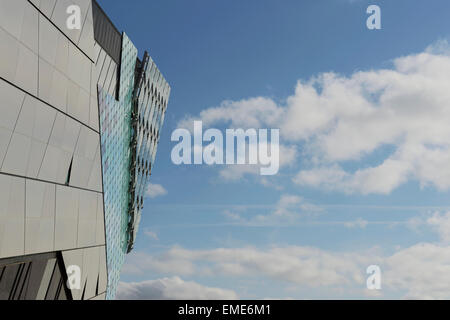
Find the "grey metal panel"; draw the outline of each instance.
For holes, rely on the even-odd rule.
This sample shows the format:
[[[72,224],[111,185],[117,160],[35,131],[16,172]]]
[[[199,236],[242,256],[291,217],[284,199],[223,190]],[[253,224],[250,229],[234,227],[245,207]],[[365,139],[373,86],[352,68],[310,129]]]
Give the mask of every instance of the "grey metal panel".
[[[87,247],[95,245],[96,235],[97,205],[97,194],[93,192],[84,191],[80,191],[79,211],[78,222],[78,241],[77,243],[78,247]]]
[[[46,151],[43,159],[41,167],[38,174],[38,178],[43,180],[55,182],[61,184],[65,184],[72,156],[70,152],[67,152],[59,148],[55,147],[51,145],[47,145]]]
[[[19,49],[20,43],[12,36],[4,30],[0,28],[0,50],[1,54],[0,65],[0,76],[6,79],[11,82],[14,82],[18,61],[19,53]]]
[[[79,40],[78,45],[82,51],[86,53],[93,61],[94,59],[94,37],[92,8],[91,1],[89,1],[89,6],[86,18],[85,20],[81,31],[81,35]],[[87,0],[82,0],[85,1]]]
[[[66,11],[69,6],[75,4],[70,0],[57,0],[56,5],[54,9],[52,14],[51,21],[69,38],[75,43],[78,43],[81,31],[76,29],[71,30],[67,28],[67,21],[68,15]],[[84,16],[81,12],[81,18],[84,22]]]
[[[101,294],[97,296],[92,298],[91,300],[105,300],[106,298],[106,293],[102,293],[104,294]]]
[[[83,265],[83,269],[86,275],[86,285],[84,293],[84,299],[86,300],[92,298],[96,295],[96,290],[97,280],[99,277],[99,263],[100,259],[99,255],[101,250],[105,249],[102,247],[94,247],[92,248],[88,248],[84,250]]]
[[[101,292],[105,292],[107,288],[107,267],[106,252],[106,248],[107,247],[104,246],[100,247],[99,258],[100,263],[99,264],[99,293]]]
[[[78,48],[71,43],[69,43],[69,55],[68,74],[69,78],[77,84],[88,92],[90,92],[90,84],[91,66],[92,62],[84,55],[82,53]]]
[[[88,189],[93,190],[95,190],[101,192],[103,191],[102,178],[101,158],[100,147],[99,147],[97,151],[90,176],[88,184]]]
[[[96,42],[94,40],[94,64],[96,64],[98,60],[100,52],[102,49],[100,45]]]
[[[68,84],[67,97],[67,113],[76,118],[78,118],[79,113],[78,109],[79,99],[81,89],[79,85],[74,82],[70,80],[69,80]]]
[[[31,138],[31,146],[28,150],[27,167],[23,175],[33,178],[37,177],[43,159],[50,134],[56,114],[55,110],[30,96],[26,96],[24,103],[15,128],[15,132]],[[23,157],[25,157],[27,150],[25,147],[23,150]],[[6,172],[11,172],[6,166],[4,170]]]
[[[24,135],[15,132],[12,136],[1,170],[3,172],[23,176],[27,175],[26,174],[32,143],[32,139]]]
[[[79,203],[80,194],[78,189],[60,186],[56,186],[56,208],[55,231],[55,250],[59,250],[72,249],[77,247],[78,225]]]
[[[28,163],[26,173],[26,177],[35,178],[39,177],[38,176],[45,153],[47,146],[45,143],[40,142],[36,140],[32,140],[31,150],[30,150]]]
[[[74,299],[77,300],[81,299],[84,291],[84,299],[87,300],[97,296],[97,280],[99,284],[99,288],[98,295],[106,291],[106,265],[105,246],[97,246],[95,247],[63,251],[62,253],[65,266],[75,265],[81,268],[81,290],[73,289],[71,290]]]
[[[54,64],[57,70],[61,71],[63,74],[67,74],[68,70],[69,52],[69,42],[67,38],[62,34],[58,32],[58,42],[56,50],[55,64]]]
[[[8,0],[0,0],[0,26],[9,33],[15,38],[19,40],[21,38],[25,17],[26,12],[30,11],[30,7],[34,11],[30,3],[26,0],[16,0],[12,1]],[[25,31],[29,31],[29,25],[26,25]],[[33,28],[36,30],[38,28]]]
[[[99,131],[99,117],[98,113],[99,111],[98,104],[98,100],[96,96],[92,95],[91,94],[90,101],[90,107],[89,126],[92,128],[97,131]]]
[[[50,139],[49,144],[60,148],[68,152],[73,153],[77,142],[81,126],[78,122],[62,114],[58,113],[52,133]]]
[[[41,12],[49,19],[51,19],[51,16],[55,6],[57,0],[32,0],[32,4],[33,2],[37,8],[38,7]]]
[[[23,255],[25,245],[24,241],[25,225],[25,180],[21,178],[18,178],[2,174],[0,174],[0,203],[2,204],[0,207],[0,258],[10,257]]]
[[[90,113],[90,96],[89,92],[88,92],[81,88],[78,101],[78,112],[75,117],[77,119],[86,125],[89,125]]]
[[[85,277],[85,273],[83,269],[83,253],[84,249],[79,249],[75,250],[63,251],[62,253],[64,264],[66,268],[72,265],[77,266],[80,268],[81,272],[81,285],[85,284],[84,283]],[[80,300],[82,295],[82,289],[77,289],[75,288],[71,290],[71,292],[74,300]]]
[[[68,174],[68,172],[80,130],[81,125],[74,120],[60,113],[58,113],[54,124],[50,138],[38,177],[44,180],[56,182],[65,185]]]
[[[67,107],[67,113],[84,124],[88,125],[89,123],[90,104],[89,100],[90,96],[88,92],[83,89],[77,84],[69,80],[68,84]]]
[[[40,16],[39,21],[39,44],[40,42],[39,50],[39,56],[50,64],[55,66],[58,45],[60,32],[54,26],[49,20],[42,16]],[[65,37],[66,43],[68,40]]]
[[[106,55],[105,58],[102,69],[99,76],[98,83],[103,89],[104,87],[104,83],[109,69],[111,65],[111,63],[114,63],[109,55]]]
[[[12,131],[8,129],[1,127],[0,128],[0,169],[3,162],[6,152],[12,136]]]
[[[22,44],[19,44],[19,50],[18,55],[17,66],[15,76],[13,82],[18,86],[28,92],[34,95],[37,95],[38,79],[38,55]]]
[[[103,194],[98,194],[97,197],[97,202],[96,223],[96,244],[99,245],[105,245],[105,225],[104,223],[105,219],[104,215],[103,198]]]
[[[99,134],[86,127],[82,126],[75,150],[73,159],[72,176],[70,183],[71,186],[75,186],[83,188],[88,188],[89,179],[91,175],[92,168],[94,164],[96,153],[99,147]]]
[[[8,129],[13,130],[17,120],[21,108],[24,101],[25,94],[13,86],[2,80],[0,80],[0,115],[1,113],[0,122],[0,126]]]
[[[38,54],[38,32],[39,16],[38,12],[31,4],[27,2],[24,9],[22,23],[19,40],[26,46],[36,54]]]
[[[17,132],[44,143],[47,144],[56,115],[56,110],[28,95],[27,94],[14,131]]]
[[[67,112],[67,101],[68,79],[64,74],[48,63],[42,59],[40,59],[39,68],[39,98],[45,101],[54,107],[62,111],[63,112]]]
[[[95,69],[93,73],[93,80],[91,77],[91,81],[97,86],[98,81],[100,77],[103,66],[107,55],[105,51],[102,49],[99,54],[97,61],[95,65]]]
[[[46,267],[44,271],[36,298],[36,300],[44,300],[46,295],[47,291],[55,265],[57,261],[56,258],[48,259]]]
[[[56,188],[54,184],[45,183],[31,180],[26,180],[26,210],[25,233],[25,254],[30,254],[42,252],[50,252],[54,250],[55,207],[55,198]]]

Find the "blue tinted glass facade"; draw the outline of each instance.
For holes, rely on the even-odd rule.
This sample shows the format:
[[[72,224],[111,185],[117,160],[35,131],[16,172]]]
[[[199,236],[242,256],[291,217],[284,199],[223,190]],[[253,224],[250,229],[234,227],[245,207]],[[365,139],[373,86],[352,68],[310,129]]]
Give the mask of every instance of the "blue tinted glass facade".
[[[124,33],[122,41],[122,51],[120,68],[119,97],[118,101],[99,87],[99,101],[103,175],[106,241],[108,272],[108,282],[107,299],[113,299],[115,295],[120,276],[120,271],[124,262],[127,250],[128,236],[127,230],[128,226],[128,221],[130,166],[131,116],[133,94],[135,78],[135,69],[137,57],[137,50]]]
[[[130,181],[134,188],[130,194],[130,222],[128,230],[129,236],[128,252],[132,249],[139,226],[146,190],[148,186],[152,168],[153,168],[162,125],[164,118],[170,93],[170,87],[151,58],[145,53],[138,75],[137,87],[135,92],[133,117],[132,144],[132,153],[133,153],[130,173],[131,177]]]

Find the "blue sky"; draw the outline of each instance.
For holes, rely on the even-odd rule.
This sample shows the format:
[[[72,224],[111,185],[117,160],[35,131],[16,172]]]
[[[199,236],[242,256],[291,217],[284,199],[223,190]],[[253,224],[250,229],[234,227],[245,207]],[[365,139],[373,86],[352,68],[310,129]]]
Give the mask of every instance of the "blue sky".
[[[153,197],[147,198],[135,251],[126,259],[119,296],[135,298],[397,298],[450,298],[450,281],[442,281],[450,272],[450,174],[445,166],[450,156],[450,135],[445,125],[450,118],[450,98],[444,84],[450,83],[449,69],[450,3],[444,0],[422,1],[365,1],[361,0],[285,1],[266,0],[226,1],[195,0],[137,1],[101,0],[101,5],[120,30],[125,30],[141,53],[147,48],[173,89],[152,175]],[[278,175],[264,178],[250,170],[220,166],[174,166],[169,156],[175,143],[170,141],[171,131],[194,119],[201,119],[210,126],[221,129],[240,127],[255,120],[261,128],[281,128],[282,165]],[[383,289],[375,292],[366,290],[366,267],[377,263],[382,269]],[[382,30],[368,30],[366,8],[371,4],[379,4],[382,14]],[[220,117],[219,113],[234,114],[235,118]]]

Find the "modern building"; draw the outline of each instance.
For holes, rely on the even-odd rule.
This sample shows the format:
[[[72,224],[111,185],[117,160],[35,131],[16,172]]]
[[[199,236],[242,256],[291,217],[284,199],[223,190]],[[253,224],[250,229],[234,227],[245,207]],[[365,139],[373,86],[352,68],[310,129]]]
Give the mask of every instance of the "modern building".
[[[86,0],[0,0],[0,299],[114,299],[125,255],[132,250],[141,217],[145,192],[154,162],[161,128],[170,94],[170,87],[146,51],[140,59],[136,48],[126,34],[118,31],[96,1]],[[80,28],[72,28],[67,19],[77,19],[77,14],[81,20]]]

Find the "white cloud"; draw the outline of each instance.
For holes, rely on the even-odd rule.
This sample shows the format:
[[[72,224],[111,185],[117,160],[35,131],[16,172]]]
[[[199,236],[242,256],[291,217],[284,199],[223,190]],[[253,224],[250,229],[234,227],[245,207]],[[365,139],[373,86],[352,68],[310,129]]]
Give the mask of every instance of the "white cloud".
[[[148,229],[145,229],[144,232],[145,235],[149,238],[153,240],[159,240],[157,233]]]
[[[364,229],[369,223],[368,221],[361,218],[359,218],[354,221],[345,222],[344,225],[345,227],[350,228],[359,228]]]
[[[207,127],[218,123],[225,122],[230,123],[232,127],[245,129],[250,128],[265,128],[269,124],[271,124],[273,129],[279,121],[283,112],[272,99],[263,97],[257,97],[238,101],[224,101],[219,107],[209,108],[201,112],[198,117],[193,117],[189,116],[178,123],[178,127],[181,128],[191,129],[194,120],[202,120],[204,127]]]
[[[241,225],[254,226],[269,226],[291,224],[297,221],[302,217],[316,215],[324,210],[323,209],[306,201],[301,197],[295,195],[285,194],[280,197],[280,199],[274,208],[271,212],[264,214],[259,214],[249,218],[245,218],[242,213],[238,213],[230,210],[225,210],[224,215],[233,222]]]
[[[395,59],[391,68],[356,72],[346,77],[333,73],[323,73],[306,81],[299,81],[293,94],[282,105],[269,98],[259,97],[232,102],[228,101],[217,107],[204,110],[196,117],[208,124],[226,123],[239,127],[267,127],[279,128],[285,148],[301,144],[302,156],[311,167],[304,167],[293,180],[296,184],[350,193],[387,194],[409,181],[418,181],[421,187],[433,186],[439,190],[450,189],[450,129],[450,51],[448,43],[442,41],[422,52]],[[364,159],[386,145],[393,151],[383,156],[378,155],[377,165],[368,166]],[[342,163],[350,160],[359,163],[359,167],[352,171],[343,169]],[[231,178],[240,177],[237,172]]]
[[[291,287],[322,289],[324,299],[331,289],[344,293],[366,295],[366,267],[373,264],[381,266],[383,293],[389,292],[400,294],[405,298],[414,299],[450,299],[450,247],[428,243],[424,243],[400,250],[391,255],[385,256],[377,250],[370,250],[358,252],[332,252],[312,247],[297,246],[279,247],[273,247],[262,249],[252,247],[238,248],[220,248],[209,250],[189,250],[178,247],[174,247],[161,255],[139,260],[137,267],[141,269],[142,274],[150,272],[158,272],[162,274],[171,274],[182,264],[190,265],[189,272],[184,274],[208,277],[226,277],[240,279],[260,277],[283,283]],[[152,260],[160,262],[151,264],[145,263]]]
[[[238,181],[244,178],[245,175],[252,175],[260,177],[260,183],[264,185],[266,183],[269,176],[260,176],[260,165],[228,165],[220,169],[219,175],[222,179],[226,181]],[[291,166],[296,163],[297,154],[297,150],[296,146],[291,146],[279,145],[279,164],[280,168]],[[257,150],[253,151],[258,154],[258,145],[252,144],[248,146]],[[247,152],[245,162],[248,163],[248,154],[251,152]],[[270,151],[270,142],[267,147]]]
[[[431,226],[436,230],[440,237],[442,241],[449,243],[450,243],[450,212],[443,214],[437,212],[427,219],[427,224]]]
[[[299,83],[295,95],[288,100],[287,120],[284,124],[284,133],[287,138],[296,141],[307,139],[311,141],[310,146],[315,156],[321,160],[320,166],[307,170],[302,170],[294,181],[300,184],[353,192],[387,194],[409,180],[414,179],[418,180],[422,186],[433,185],[439,189],[444,190],[450,188],[450,169],[445,165],[450,159],[450,129],[447,124],[450,119],[450,92],[446,89],[450,84],[450,57],[427,52],[400,58],[395,60],[393,69],[358,72],[348,77],[342,77],[331,73],[323,74],[307,83]],[[346,172],[338,166],[339,161],[358,160],[385,145],[395,146],[395,151],[376,166],[358,169],[354,172]]]
[[[450,299],[450,247],[427,243],[415,245],[411,247],[400,251],[385,259],[384,266],[386,270],[382,273],[383,277],[383,286],[394,288],[400,290],[406,290],[405,298],[412,299]]]
[[[125,282],[120,282],[118,287],[117,298],[119,300],[203,300],[234,300],[239,298],[234,291],[219,288],[207,287],[191,281],[185,281],[178,277],[172,277],[155,280],[151,280],[140,282],[127,283]]]
[[[408,227],[415,231],[420,231],[422,227],[431,227],[432,230],[438,234],[442,243],[450,243],[450,211],[444,213],[438,211],[411,218],[408,222]]]
[[[160,255],[156,256],[149,255],[145,253],[135,251],[128,255],[123,268],[123,274],[142,275],[146,274],[149,270],[160,273],[182,275],[192,275],[195,270],[194,264],[181,257],[177,258],[171,250]]]
[[[222,248],[211,250],[188,250],[178,247],[173,247],[161,256],[149,257],[146,261],[140,260],[135,267],[141,268],[141,273],[152,272],[159,272],[165,274],[172,272],[168,271],[177,269],[179,264],[186,264],[191,266],[185,275],[198,275],[204,273],[204,275],[253,276],[263,276],[289,283],[314,287],[321,286],[336,286],[349,284],[355,282],[363,283],[363,270],[359,265],[364,259],[355,254],[335,254],[310,247],[275,247],[265,250],[261,250],[254,248]]]
[[[154,184],[150,183],[147,189],[146,195],[151,198],[155,198],[157,197],[166,195],[168,193],[167,191],[162,185],[158,184]]]
[[[238,181],[242,179],[246,174],[256,175],[260,175],[260,170],[258,165],[229,165],[224,167],[220,170],[219,174],[221,178],[226,181]]]

